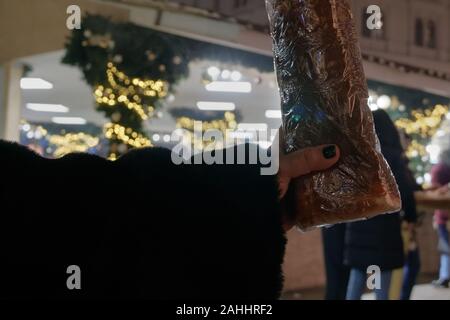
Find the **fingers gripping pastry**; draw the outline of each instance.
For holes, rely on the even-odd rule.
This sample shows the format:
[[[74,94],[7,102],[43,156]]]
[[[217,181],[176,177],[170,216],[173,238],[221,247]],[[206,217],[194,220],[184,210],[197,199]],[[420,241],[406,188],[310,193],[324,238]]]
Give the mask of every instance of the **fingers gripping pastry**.
[[[284,145],[285,153],[308,147],[325,144],[338,144],[341,151],[341,158],[337,165],[330,170],[313,174],[294,180],[295,196],[295,210],[298,227],[303,230],[318,226],[372,217],[379,214],[399,211],[401,207],[400,195],[395,180],[387,163],[383,157],[375,131],[372,114],[367,104],[368,98],[368,91],[355,29],[349,3],[345,0],[265,0],[270,22],[274,57],[282,105]]]

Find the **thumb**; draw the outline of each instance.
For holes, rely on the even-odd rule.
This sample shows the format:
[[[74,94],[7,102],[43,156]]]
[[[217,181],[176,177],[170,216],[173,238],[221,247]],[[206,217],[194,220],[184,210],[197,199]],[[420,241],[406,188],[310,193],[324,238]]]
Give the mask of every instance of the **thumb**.
[[[307,148],[283,156],[280,160],[280,175],[284,178],[296,178],[300,176],[306,175],[312,172],[324,170],[329,168],[335,164],[339,160],[340,154],[339,148],[335,145],[322,145],[322,146]]]

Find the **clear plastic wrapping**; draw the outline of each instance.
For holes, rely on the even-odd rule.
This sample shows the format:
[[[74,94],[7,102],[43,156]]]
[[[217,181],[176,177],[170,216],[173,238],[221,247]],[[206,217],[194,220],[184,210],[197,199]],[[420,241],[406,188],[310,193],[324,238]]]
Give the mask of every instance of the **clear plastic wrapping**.
[[[355,29],[349,3],[345,0],[265,0],[270,22],[274,56],[282,105],[284,146],[287,153],[308,147],[325,144],[337,144],[341,151],[341,158],[337,165],[331,169],[294,180],[295,196],[295,210],[298,227],[303,230],[318,226],[372,217],[379,214],[400,211],[401,202],[397,185],[389,167],[381,152],[370,109],[367,105],[368,91]]]

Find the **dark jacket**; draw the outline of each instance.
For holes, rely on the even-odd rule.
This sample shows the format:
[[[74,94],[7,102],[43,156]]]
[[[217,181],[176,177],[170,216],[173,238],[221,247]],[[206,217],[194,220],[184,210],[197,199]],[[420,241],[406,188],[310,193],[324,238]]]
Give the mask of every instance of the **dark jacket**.
[[[408,181],[406,164],[400,151],[390,148],[384,148],[382,152],[390,166],[398,184],[401,195],[403,208],[399,213],[381,215],[368,220],[349,223],[347,227],[346,237],[345,241],[346,245],[344,260],[345,264],[351,267],[366,270],[368,266],[373,265],[379,266],[381,270],[391,270],[402,267],[404,263],[404,258],[403,243],[401,233],[401,225],[402,217],[405,221],[412,222],[416,222],[416,209],[413,191],[413,187]]]
[[[253,298],[277,299],[283,286],[281,268],[286,242],[281,223],[276,176],[261,176],[259,165],[176,165],[171,162],[171,151],[156,148],[131,151],[114,163],[88,154],[72,154],[57,160],[44,159],[24,147],[0,141],[0,298],[140,298],[161,299],[188,298],[192,299]],[[74,264],[81,268],[81,290],[67,290],[67,267]]]

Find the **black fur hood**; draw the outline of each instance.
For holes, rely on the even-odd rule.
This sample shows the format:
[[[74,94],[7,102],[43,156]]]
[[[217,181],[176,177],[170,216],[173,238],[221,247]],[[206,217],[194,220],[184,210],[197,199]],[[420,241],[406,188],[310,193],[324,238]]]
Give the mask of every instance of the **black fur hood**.
[[[173,165],[170,150],[154,148],[133,151],[114,162],[87,154],[72,154],[57,160],[44,159],[22,146],[0,141],[0,250],[2,257],[0,268],[0,298],[88,298],[211,299],[230,298],[253,299],[257,298],[274,299],[279,297],[282,287],[281,267],[286,242],[281,223],[276,176],[261,176],[259,165]],[[67,290],[67,268],[72,264],[81,268],[81,290]]]

